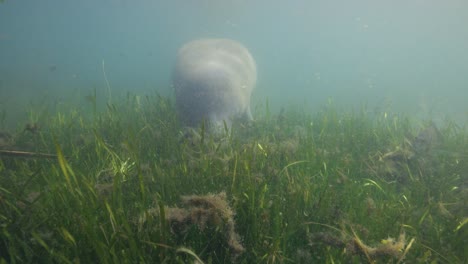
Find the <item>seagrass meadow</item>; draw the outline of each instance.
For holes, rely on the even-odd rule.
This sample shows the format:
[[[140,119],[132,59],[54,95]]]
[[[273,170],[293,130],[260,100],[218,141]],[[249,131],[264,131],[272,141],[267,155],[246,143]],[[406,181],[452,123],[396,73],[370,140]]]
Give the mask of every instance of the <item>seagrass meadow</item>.
[[[37,107],[29,112],[29,120],[18,120],[18,128],[11,130],[4,128],[0,134],[0,263],[465,263],[468,258],[468,128],[449,120],[435,124],[430,120],[417,120],[404,114],[387,111],[373,111],[364,106],[356,109],[343,109],[331,102],[323,106],[320,111],[308,112],[298,107],[271,113],[267,102],[256,107],[252,123],[235,123],[231,129],[210,134],[203,124],[193,129],[182,129],[178,123],[173,100],[159,95],[139,96],[129,94],[125,97],[107,103],[104,110],[98,110],[96,96],[89,96],[87,104],[80,107],[58,105],[54,109]]]

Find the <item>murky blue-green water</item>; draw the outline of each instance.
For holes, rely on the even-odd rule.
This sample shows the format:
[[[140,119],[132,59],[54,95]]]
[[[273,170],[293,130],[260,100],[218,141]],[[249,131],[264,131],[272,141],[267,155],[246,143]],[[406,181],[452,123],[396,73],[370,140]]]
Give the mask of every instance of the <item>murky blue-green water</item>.
[[[181,0],[99,0],[66,1],[60,0],[5,0],[0,3],[0,109],[6,113],[7,123],[15,124],[16,119],[24,116],[30,103],[39,104],[46,102],[67,103],[81,100],[94,89],[104,94],[106,88],[103,67],[114,96],[130,91],[141,95],[156,91],[171,96],[170,76],[177,50],[183,43],[193,39],[207,37],[222,37],[235,39],[246,44],[258,63],[258,84],[254,94],[254,105],[264,103],[267,97],[273,110],[302,103],[312,111],[332,98],[338,105],[355,106],[365,103],[373,107],[391,107],[396,111],[410,112],[419,116],[441,119],[446,116],[464,122],[468,119],[468,76],[468,2],[461,0],[440,1],[436,0],[388,1],[361,0],[355,1],[344,1],[200,0],[185,1]]]

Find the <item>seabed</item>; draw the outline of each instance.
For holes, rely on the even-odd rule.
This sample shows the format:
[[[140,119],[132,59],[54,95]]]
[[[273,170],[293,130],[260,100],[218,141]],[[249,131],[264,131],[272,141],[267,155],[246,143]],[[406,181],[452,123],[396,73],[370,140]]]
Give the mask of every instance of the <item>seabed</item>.
[[[255,121],[248,123],[236,122],[231,129],[210,133],[203,124],[194,129],[180,129],[172,99],[157,95],[142,97],[130,95],[117,101],[107,103],[103,111],[99,111],[95,96],[89,96],[86,107],[59,109],[46,113],[32,109],[27,122],[18,121],[18,128],[11,130],[1,129],[0,137],[0,263],[464,263],[468,258],[468,129],[450,120],[435,124],[432,120],[420,121],[399,113],[369,111],[364,107],[347,112],[330,102],[313,114],[300,109],[286,109],[276,114],[271,113],[267,103],[256,108]]]

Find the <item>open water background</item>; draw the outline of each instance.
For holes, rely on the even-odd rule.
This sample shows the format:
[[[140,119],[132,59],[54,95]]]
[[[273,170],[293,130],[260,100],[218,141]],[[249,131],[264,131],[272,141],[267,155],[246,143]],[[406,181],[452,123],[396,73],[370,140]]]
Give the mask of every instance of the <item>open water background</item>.
[[[196,38],[213,37],[233,38],[247,46],[257,61],[258,71],[258,84],[253,96],[253,107],[264,104],[267,99],[273,110],[298,105],[312,111],[332,100],[339,106],[352,108],[367,104],[370,109],[391,109],[420,117],[441,120],[447,117],[465,123],[468,119],[468,1],[460,0],[359,0],[353,1],[273,0],[87,0],[5,0],[0,3],[0,109],[6,115],[5,124],[14,125],[27,115],[27,110],[32,106],[67,104],[86,104],[84,98],[96,89],[99,98],[104,98],[107,90],[103,70],[103,64],[114,97],[129,92],[139,95],[151,94],[155,91],[173,97],[170,81],[171,71],[178,48],[186,42]]]

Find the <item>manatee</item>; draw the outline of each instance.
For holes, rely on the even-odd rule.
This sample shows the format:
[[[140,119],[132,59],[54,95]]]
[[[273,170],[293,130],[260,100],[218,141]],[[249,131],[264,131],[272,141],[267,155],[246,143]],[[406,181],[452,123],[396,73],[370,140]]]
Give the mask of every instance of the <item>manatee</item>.
[[[173,73],[173,82],[176,98],[176,106],[179,118],[184,125],[191,127],[196,126],[205,120],[212,127],[222,128],[225,122],[229,128],[235,118],[243,118],[247,120],[252,120],[252,115],[250,109],[250,98],[257,80],[256,64],[249,51],[239,42],[228,39],[198,39],[190,42],[182,46],[178,52],[177,58]]]

